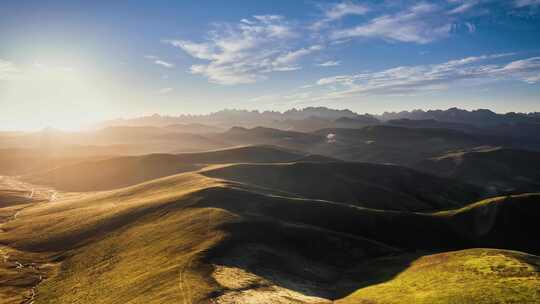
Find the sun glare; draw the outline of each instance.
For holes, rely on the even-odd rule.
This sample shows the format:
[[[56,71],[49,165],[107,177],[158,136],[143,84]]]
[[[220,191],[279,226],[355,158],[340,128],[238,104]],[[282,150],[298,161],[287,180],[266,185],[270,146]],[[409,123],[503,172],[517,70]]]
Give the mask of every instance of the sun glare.
[[[106,110],[98,106],[107,98],[106,94],[96,86],[96,82],[90,73],[85,73],[83,68],[42,63],[33,63],[22,70],[9,83],[6,92],[6,99],[13,101],[13,106],[7,111],[19,114],[1,118],[3,129],[34,130],[49,127],[65,130],[79,130],[92,123],[98,121]]]

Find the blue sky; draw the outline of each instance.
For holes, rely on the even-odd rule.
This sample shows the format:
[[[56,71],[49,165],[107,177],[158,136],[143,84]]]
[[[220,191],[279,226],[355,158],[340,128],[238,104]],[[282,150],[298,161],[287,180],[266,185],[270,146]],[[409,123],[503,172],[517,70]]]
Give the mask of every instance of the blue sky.
[[[323,106],[375,113],[404,110],[446,108],[455,106],[468,109],[489,108],[498,112],[517,111],[540,111],[540,0],[338,1],[47,1],[3,0],[0,4],[0,102],[5,113],[0,119],[0,128],[42,127],[48,125],[67,128],[79,124],[120,116],[127,117],[152,113],[205,113],[226,108],[282,110],[294,107]]]

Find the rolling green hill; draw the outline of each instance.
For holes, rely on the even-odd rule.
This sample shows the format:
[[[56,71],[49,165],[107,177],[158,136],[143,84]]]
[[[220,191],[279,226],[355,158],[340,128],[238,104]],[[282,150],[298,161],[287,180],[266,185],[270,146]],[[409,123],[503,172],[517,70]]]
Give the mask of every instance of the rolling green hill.
[[[154,154],[139,156],[116,157],[102,160],[81,162],[26,176],[26,180],[32,183],[50,185],[62,190],[73,191],[85,191],[108,190],[132,185],[157,178],[184,172],[193,171],[202,168],[205,164],[243,162],[250,163],[254,162],[259,163],[292,161],[304,157],[303,153],[270,146],[248,146],[235,148],[196,153],[168,154]]]
[[[461,152],[451,153],[438,157],[427,159],[414,166],[418,169],[441,176],[456,178],[476,185],[484,187],[493,194],[500,193],[519,193],[540,191],[540,152],[532,151],[518,150],[503,148],[492,148],[466,152]]]
[[[338,162],[304,163],[299,162],[284,164],[242,164],[223,167],[203,172],[208,176],[231,180],[270,189],[282,191],[288,195],[314,199],[321,199],[378,209],[416,211],[429,211],[455,208],[476,200],[480,197],[480,189],[454,180],[439,178],[402,167],[397,166],[352,162]]]
[[[540,257],[513,251],[486,249],[470,249],[461,251],[443,253],[418,257],[418,255],[409,255],[376,259],[360,266],[347,274],[347,278],[379,278],[375,282],[368,279],[363,283],[368,287],[359,289],[350,295],[335,302],[341,304],[366,303],[470,303],[478,304],[507,303],[540,303]]]
[[[3,254],[8,256],[0,266],[0,271],[12,271],[20,264],[19,280],[4,282],[0,293],[11,295],[22,288],[27,291],[18,295],[36,303],[209,303],[255,303],[263,299],[267,303],[328,303],[334,300],[355,303],[375,296],[387,296],[371,289],[381,285],[401,303],[415,294],[422,299],[444,299],[452,291],[443,282],[452,282],[453,291],[459,288],[453,267],[472,266],[465,274],[467,285],[488,295],[500,295],[500,285],[505,284],[504,300],[535,296],[531,291],[538,286],[537,257],[503,251],[478,250],[447,254],[450,258],[430,269],[423,267],[439,257],[421,257],[417,250],[440,251],[484,246],[512,249],[533,249],[536,244],[525,239],[538,228],[534,217],[540,205],[540,194],[534,194],[490,199],[456,210],[433,213],[376,210],[330,201],[287,196],[283,191],[230,180],[209,178],[210,173],[236,166],[215,165],[200,171],[179,174],[112,191],[76,194],[54,201],[33,201],[0,227],[0,242]],[[366,268],[362,265],[386,265],[385,259],[391,259],[384,271],[380,267]],[[486,277],[480,271],[494,271],[497,275]],[[413,286],[421,285],[419,278],[426,281],[424,289]],[[24,288],[17,282],[26,278]],[[471,292],[475,299],[481,296]],[[518,284],[523,279],[527,285]]]

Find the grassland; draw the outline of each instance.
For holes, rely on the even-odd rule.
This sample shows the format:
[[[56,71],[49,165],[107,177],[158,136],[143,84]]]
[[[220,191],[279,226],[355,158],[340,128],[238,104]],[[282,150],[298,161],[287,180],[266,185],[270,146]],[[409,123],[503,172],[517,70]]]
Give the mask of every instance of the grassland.
[[[488,249],[470,249],[461,251],[449,252],[423,256],[404,256],[378,259],[362,265],[355,277],[381,278],[388,277],[388,272],[392,272],[392,267],[403,268],[403,264],[408,264],[405,270],[383,282],[374,284],[358,290],[345,298],[336,302],[340,304],[357,303],[438,303],[445,304],[449,303],[472,304],[513,303],[540,303],[540,261],[539,257],[512,251]]]
[[[7,194],[0,212],[24,202],[16,216],[6,217],[0,231],[0,243],[11,257],[0,266],[4,278],[17,277],[4,285],[7,289],[0,289],[5,303],[20,303],[21,296],[36,303],[327,303],[336,300],[351,303],[384,303],[390,298],[405,304],[409,299],[402,294],[426,280],[426,287],[417,291],[427,300],[448,299],[443,285],[453,283],[452,288],[459,289],[457,268],[468,271],[463,282],[488,295],[498,295],[502,283],[511,287],[503,290],[508,301],[524,296],[532,297],[534,288],[538,286],[538,258],[520,253],[482,249],[447,254],[440,265],[428,262],[439,258],[421,257],[428,250],[440,251],[473,247],[483,243],[511,249],[522,241],[489,243],[507,239],[524,232],[525,226],[504,230],[504,223],[539,203],[539,195],[495,199],[453,211],[426,213],[370,209],[340,202],[293,196],[283,189],[268,187],[252,182],[210,177],[212,172],[231,169],[231,165],[213,165],[199,171],[183,173],[116,190],[63,195],[57,200],[22,200],[19,195]],[[488,227],[475,231],[476,223],[485,221],[485,208],[496,208],[488,213]],[[430,264],[433,270],[409,279],[409,271],[415,274]],[[370,288],[382,288],[388,298],[371,298],[378,293]],[[492,268],[502,275],[481,275]],[[410,254],[418,250],[424,250],[422,254]],[[525,228],[534,228],[535,222]]]

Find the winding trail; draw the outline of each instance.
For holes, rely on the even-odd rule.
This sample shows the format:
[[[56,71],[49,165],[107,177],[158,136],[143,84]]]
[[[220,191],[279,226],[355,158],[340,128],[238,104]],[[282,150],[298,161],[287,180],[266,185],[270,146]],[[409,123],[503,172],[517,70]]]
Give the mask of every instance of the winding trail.
[[[186,286],[185,281],[186,272],[187,270],[190,266],[194,256],[192,255],[193,256],[189,256],[186,262],[180,270],[179,277],[179,286],[182,300],[182,304],[192,304],[191,301],[191,293],[189,287]]]
[[[49,203],[58,199],[58,190],[38,188],[11,177],[0,176],[0,189],[24,191],[28,192],[25,198],[32,199],[36,197],[41,197],[42,199],[37,198],[34,203],[30,202],[26,207],[21,208],[6,220],[0,222],[0,226],[2,226],[17,219],[20,213],[27,208],[34,206],[40,203]],[[37,264],[34,263],[24,264],[17,260],[10,261],[10,256],[6,249],[12,249],[6,246],[0,246],[0,256],[2,256],[4,263],[12,262],[19,271],[23,271],[28,268],[39,275],[37,282],[30,290],[30,296],[24,300],[21,304],[33,304],[37,295],[36,288],[44,279]]]

